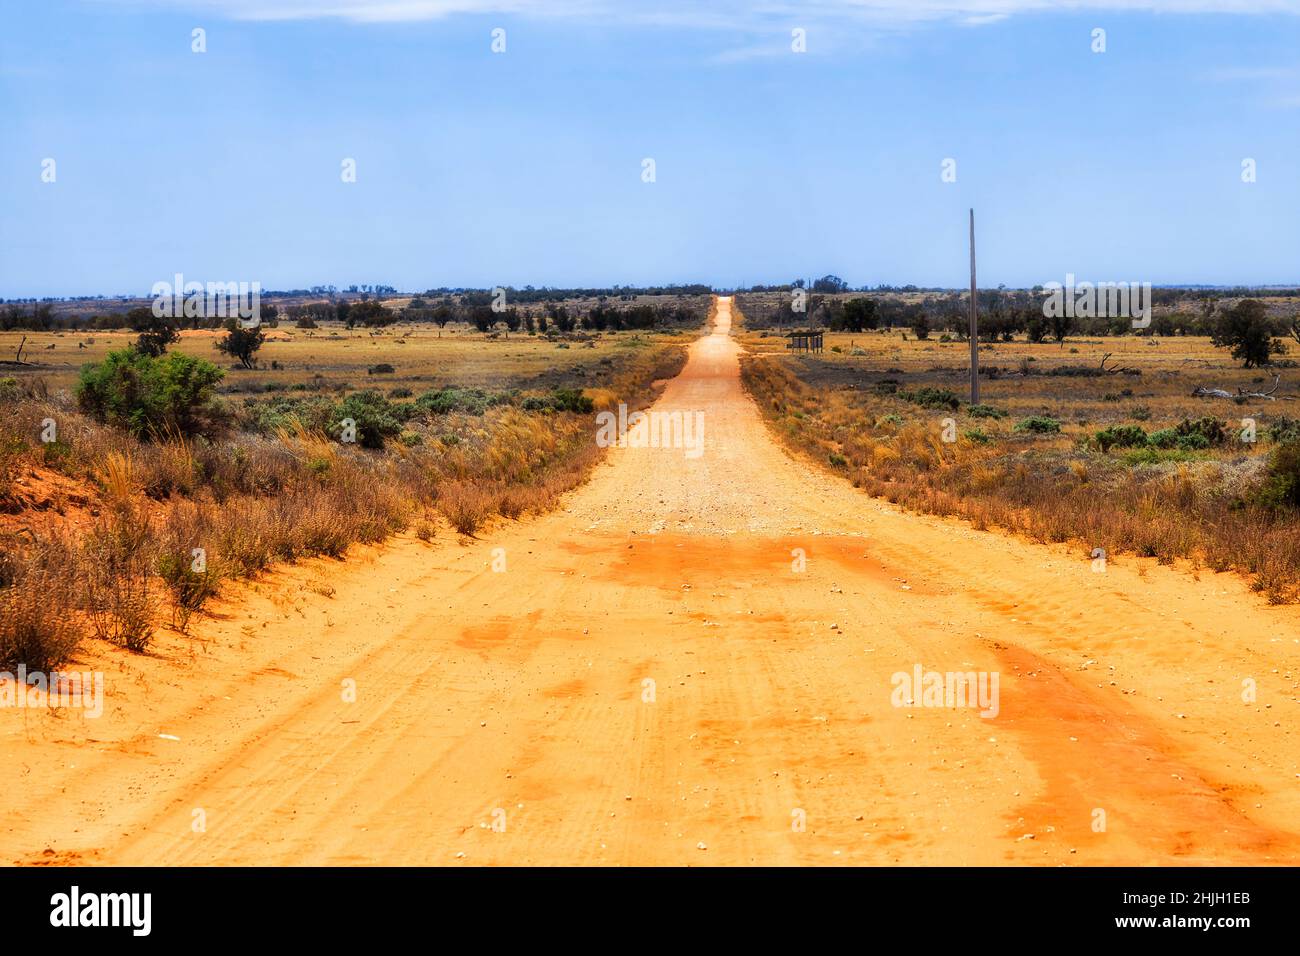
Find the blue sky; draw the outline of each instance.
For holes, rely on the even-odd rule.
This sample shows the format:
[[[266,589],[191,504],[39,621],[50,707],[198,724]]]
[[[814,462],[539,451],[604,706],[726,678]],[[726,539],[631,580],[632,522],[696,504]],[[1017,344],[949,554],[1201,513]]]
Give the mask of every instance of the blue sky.
[[[195,281],[258,280],[265,289],[380,282],[411,291],[445,285],[592,285],[697,282],[731,286],[834,273],[855,285],[885,283],[960,286],[966,281],[966,208],[977,208],[981,285],[1027,285],[1065,278],[1225,284],[1300,283],[1300,0],[1110,0],[1098,4],[1011,0],[825,0],[814,4],[476,0],[5,0],[0,38],[0,297],[138,293],[178,272]],[[191,53],[192,28],[206,29],[207,53]],[[791,29],[806,29],[807,53],[791,52]],[[490,52],[493,28],[506,29],[506,53]],[[356,159],[357,182],[340,181],[342,159]],[[957,183],[941,182],[943,159],[957,160]],[[1106,53],[1091,52],[1093,28],[1106,29]],[[1257,161],[1257,182],[1240,181],[1244,158]],[[44,158],[56,160],[56,182],[40,181]],[[642,159],[655,159],[656,182],[642,182]]]

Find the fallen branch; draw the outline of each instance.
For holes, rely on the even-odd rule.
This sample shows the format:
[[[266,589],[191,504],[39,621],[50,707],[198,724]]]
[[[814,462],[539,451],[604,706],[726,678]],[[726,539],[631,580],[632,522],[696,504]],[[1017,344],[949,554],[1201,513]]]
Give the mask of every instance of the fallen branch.
[[[1239,386],[1235,394],[1224,389],[1199,386],[1193,390],[1192,396],[1200,398],[1204,397],[1227,398],[1237,400],[1253,399],[1270,400],[1275,400],[1275,395],[1280,383],[1280,374],[1275,377],[1275,381],[1272,387],[1266,391],[1250,391]]]
[[[1099,367],[1102,372],[1109,374],[1120,374],[1135,371],[1127,366],[1121,366],[1117,365],[1107,368],[1107,362],[1113,353],[1107,352],[1102,357]]]

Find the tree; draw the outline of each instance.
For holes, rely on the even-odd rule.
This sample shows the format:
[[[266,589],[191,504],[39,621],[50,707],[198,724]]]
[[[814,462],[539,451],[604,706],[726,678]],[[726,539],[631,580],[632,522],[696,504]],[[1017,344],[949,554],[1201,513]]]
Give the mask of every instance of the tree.
[[[1269,364],[1273,355],[1285,352],[1285,347],[1281,340],[1273,337],[1265,304],[1255,299],[1243,299],[1230,309],[1221,311],[1211,330],[1211,340],[1216,347],[1230,347],[1232,356],[1243,363],[1245,369]]]
[[[168,316],[155,316],[152,309],[147,307],[136,307],[128,312],[126,318],[129,328],[139,333],[136,344],[136,349],[143,354],[155,358],[164,354],[168,346],[179,339],[178,323],[175,318]]]
[[[1042,310],[1033,310],[1027,317],[1025,323],[1027,338],[1030,343],[1040,343],[1047,337],[1050,328],[1048,319],[1043,315]]]
[[[1072,317],[1066,315],[1062,313],[1053,315],[1050,320],[1052,338],[1058,343],[1063,344],[1065,339],[1073,329],[1074,321]]]
[[[827,275],[813,282],[812,291],[820,293],[839,293],[847,291],[849,285],[845,281],[834,275]]]
[[[359,324],[369,327],[381,327],[390,325],[397,320],[397,314],[386,308],[377,300],[366,300],[353,305],[348,313],[349,327]]]
[[[876,300],[868,298],[855,298],[844,302],[839,321],[845,331],[860,333],[877,327],[879,320]]]
[[[228,320],[225,326],[227,334],[215,343],[215,347],[221,352],[236,358],[245,369],[254,368],[254,356],[265,341],[265,334],[261,327],[247,328],[242,327],[237,320],[232,318]]]

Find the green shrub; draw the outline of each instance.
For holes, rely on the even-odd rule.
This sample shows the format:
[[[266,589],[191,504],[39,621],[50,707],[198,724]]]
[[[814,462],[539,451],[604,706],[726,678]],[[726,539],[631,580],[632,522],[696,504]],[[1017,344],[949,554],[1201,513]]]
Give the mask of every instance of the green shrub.
[[[103,362],[83,367],[76,390],[79,407],[98,420],[125,429],[140,438],[151,439],[174,433],[189,435],[208,430],[213,416],[213,392],[224,373],[211,363],[182,353],[171,353],[157,359],[132,349],[109,352]]]
[[[382,448],[385,439],[397,436],[402,430],[405,414],[400,406],[395,406],[375,390],[365,390],[348,396],[333,410],[327,430],[333,436],[341,439],[344,419],[350,419],[356,424],[356,442],[365,448]]]
[[[0,401],[15,401],[19,396],[20,392],[19,385],[16,378],[12,377],[4,377],[0,379]]]
[[[1151,433],[1146,440],[1151,447],[1162,449],[1168,449],[1176,446],[1180,437],[1174,428],[1164,428]]]
[[[554,411],[587,414],[595,410],[593,401],[585,396],[582,389],[556,387],[550,394],[541,396],[527,396],[521,403],[522,408],[529,411]]]
[[[1267,427],[1267,434],[1271,441],[1278,443],[1294,441],[1300,441],[1300,419],[1296,419],[1285,416],[1281,416]]]
[[[1016,432],[1028,432],[1036,434],[1050,434],[1059,433],[1061,429],[1060,421],[1048,416],[1030,416],[1016,423],[1013,429]]]
[[[964,436],[970,441],[977,444],[986,444],[992,442],[994,437],[978,429],[971,429],[964,432]]]
[[[1184,451],[1197,451],[1206,449],[1210,447],[1210,441],[1205,435],[1198,432],[1193,432],[1182,434],[1175,428],[1165,428],[1152,433],[1148,436],[1148,444],[1155,448],[1162,449],[1178,449]]]
[[[926,408],[948,408],[954,411],[960,407],[960,399],[955,393],[948,389],[924,386],[918,389],[898,391],[899,396],[908,401]]]
[[[488,407],[505,402],[507,396],[491,394],[480,389],[449,387],[427,391],[416,399],[415,404],[421,411],[433,414],[445,414],[453,412],[482,415]]]
[[[1256,504],[1275,510],[1300,508],[1300,441],[1288,441],[1280,445],[1271,453],[1264,482],[1255,495]]]
[[[1140,426],[1130,425],[1116,425],[1095,433],[1095,441],[1104,453],[1114,447],[1124,448],[1143,447],[1149,442],[1147,434]]]
[[[1223,424],[1215,418],[1207,416],[1194,421],[1186,419],[1175,426],[1175,431],[1181,436],[1188,436],[1199,435],[1205,439],[1207,445],[1202,447],[1222,445],[1227,439],[1228,434]]]
[[[554,406],[557,410],[582,414],[590,414],[594,409],[594,405],[591,399],[584,395],[582,389],[562,388],[556,388],[553,394],[553,400]]]
[[[831,451],[828,456],[829,463],[834,467],[841,468],[847,466],[847,459],[842,455]]]
[[[247,400],[241,418],[242,426],[251,431],[265,434],[280,428],[289,428],[296,422],[301,424],[309,431],[327,431],[334,411],[333,403],[323,398],[299,398],[277,397],[269,400]]]
[[[985,404],[972,404],[967,409],[967,413],[974,418],[980,418],[1001,419],[1007,417],[1007,412],[1001,409]]]

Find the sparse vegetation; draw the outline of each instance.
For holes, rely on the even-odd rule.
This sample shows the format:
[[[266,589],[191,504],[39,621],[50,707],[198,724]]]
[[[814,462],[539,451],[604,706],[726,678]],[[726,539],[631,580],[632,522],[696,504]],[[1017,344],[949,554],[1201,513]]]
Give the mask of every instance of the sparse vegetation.
[[[966,345],[857,336],[866,357],[826,353],[795,358],[774,350],[758,333],[749,333],[750,356],[741,359],[744,383],[783,440],[866,491],[915,510],[966,517],[978,528],[998,528],[1050,542],[1075,542],[1086,554],[1097,548],[1247,574],[1272,602],[1300,598],[1300,506],[1297,502],[1300,427],[1280,401],[1249,400],[1225,415],[1191,393],[1205,378],[1187,355],[1204,364],[1216,354],[1207,338],[1159,351],[1141,364],[1132,353],[1103,365],[1102,357],[1117,351],[1113,340],[1084,343],[1026,366],[1015,355],[1026,343],[1001,343],[985,358],[985,404],[966,406],[967,415],[980,423],[952,443],[941,441],[942,417],[953,407],[949,401],[917,402],[919,396],[957,392],[948,384],[965,376]],[[1221,369],[1212,381],[1257,388],[1246,370]],[[1259,443],[1238,440],[1237,417],[1258,420]],[[1145,382],[1138,388],[1115,386],[1121,382]]]
[[[0,423],[0,502],[6,501],[6,473],[39,466],[87,488],[99,513],[84,531],[61,536],[59,518],[33,538],[8,536],[0,520],[0,657],[49,668],[66,661],[86,634],[135,651],[148,651],[161,627],[187,630],[226,580],[258,573],[274,564],[318,555],[342,557],[352,543],[376,542],[411,525],[422,540],[436,539],[435,521],[445,520],[457,534],[478,535],[486,523],[544,510],[580,482],[599,456],[590,413],[612,401],[640,408],[654,393],[651,383],[672,377],[685,357],[675,338],[615,342],[584,352],[564,370],[513,368],[480,341],[470,353],[453,337],[436,347],[461,356],[451,365],[461,377],[430,388],[429,382],[447,363],[422,361],[410,347],[411,381],[423,381],[421,390],[355,391],[313,374],[270,393],[255,379],[233,392],[216,366],[185,351],[188,338],[160,358],[130,348],[111,349],[81,372],[75,403],[32,375],[0,381],[12,413]],[[40,442],[41,422],[49,417],[58,421],[58,442]],[[357,424],[356,443],[339,442],[344,417]],[[283,387],[279,370],[249,372]],[[363,371],[379,363],[363,353],[351,367]],[[349,339],[326,346],[346,358]]]

